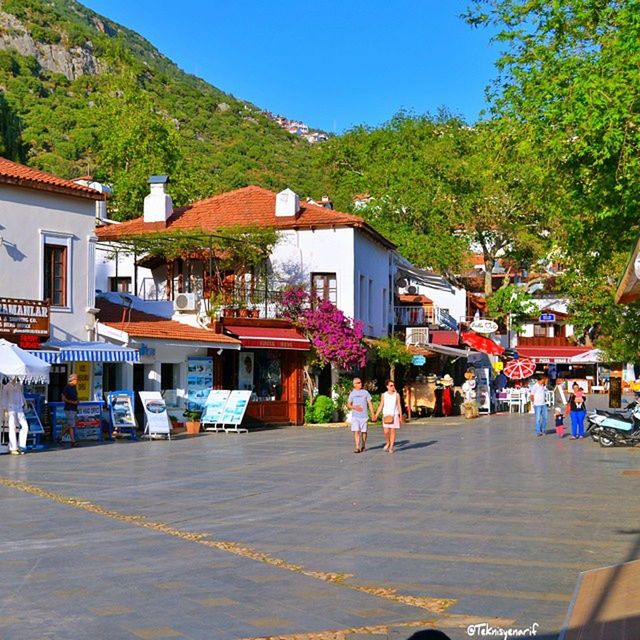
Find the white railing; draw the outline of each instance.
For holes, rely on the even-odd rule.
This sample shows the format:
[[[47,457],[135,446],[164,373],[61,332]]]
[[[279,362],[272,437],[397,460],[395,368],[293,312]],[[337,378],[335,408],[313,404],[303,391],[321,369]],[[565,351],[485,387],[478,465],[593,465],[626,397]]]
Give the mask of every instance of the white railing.
[[[155,282],[153,278],[147,277],[142,279],[142,281],[139,286],[137,296],[144,300],[161,301],[165,301],[169,300],[167,288],[165,284],[159,284]]]

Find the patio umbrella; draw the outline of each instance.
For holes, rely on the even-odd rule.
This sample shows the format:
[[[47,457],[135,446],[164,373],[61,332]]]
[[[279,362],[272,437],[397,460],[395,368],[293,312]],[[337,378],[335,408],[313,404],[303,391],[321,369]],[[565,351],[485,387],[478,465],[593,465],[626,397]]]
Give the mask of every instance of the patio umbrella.
[[[480,352],[491,355],[499,355],[503,353],[504,348],[491,339],[473,332],[461,332],[461,338],[464,343]]]
[[[516,360],[512,360],[506,363],[503,370],[506,376],[512,379],[520,380],[532,376],[536,369],[536,365],[534,361],[527,359],[521,358]]]
[[[49,380],[50,365],[42,360],[22,349],[16,345],[4,339],[0,339],[0,376],[5,376],[11,379],[16,379],[23,383],[47,383]]]

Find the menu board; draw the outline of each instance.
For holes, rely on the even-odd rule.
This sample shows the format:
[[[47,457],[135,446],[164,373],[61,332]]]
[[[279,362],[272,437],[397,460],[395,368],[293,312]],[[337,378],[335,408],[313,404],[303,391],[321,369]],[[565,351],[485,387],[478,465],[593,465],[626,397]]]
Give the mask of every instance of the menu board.
[[[112,426],[114,431],[121,432],[127,429],[135,439],[135,432],[137,425],[133,409],[134,397],[134,392],[127,390],[116,391],[108,392],[106,397],[109,408]]]
[[[211,390],[207,399],[205,405],[201,419],[201,424],[219,424],[223,422],[224,411],[230,394],[229,390],[214,389],[216,390]]]
[[[103,402],[79,402],[75,428],[75,435],[78,440],[101,440],[103,436],[102,431],[102,410]],[[64,403],[60,402],[48,403],[51,411],[53,435],[54,439],[59,437],[65,422]],[[66,433],[62,441],[69,441],[69,437]]]
[[[189,357],[187,360],[187,409],[191,411],[203,411],[210,391],[213,385],[213,359],[210,357]]]
[[[251,396],[252,391],[246,390],[234,390],[230,392],[223,414],[221,422],[224,424],[228,424],[239,425],[242,421],[245,412]]]

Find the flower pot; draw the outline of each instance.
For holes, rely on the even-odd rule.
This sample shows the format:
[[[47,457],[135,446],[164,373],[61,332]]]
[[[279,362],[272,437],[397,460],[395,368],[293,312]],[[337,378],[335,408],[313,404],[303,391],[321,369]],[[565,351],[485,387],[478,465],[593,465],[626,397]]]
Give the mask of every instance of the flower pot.
[[[198,434],[200,431],[200,422],[198,421],[187,421],[185,424],[187,434]]]
[[[254,308],[249,310],[249,317],[255,319],[259,318],[260,316],[260,311],[258,308]]]
[[[234,309],[231,307],[225,307],[223,310],[223,317],[227,318],[231,318],[234,317]]]
[[[243,308],[239,310],[239,317],[244,318],[248,318],[249,316],[249,310],[245,308]]]

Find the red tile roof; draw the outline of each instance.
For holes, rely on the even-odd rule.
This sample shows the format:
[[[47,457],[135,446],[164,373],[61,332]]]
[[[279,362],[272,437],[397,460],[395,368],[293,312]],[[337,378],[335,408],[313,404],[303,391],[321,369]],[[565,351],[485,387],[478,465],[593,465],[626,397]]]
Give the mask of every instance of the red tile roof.
[[[118,330],[125,332],[131,337],[151,339],[170,339],[174,341],[182,341],[236,345],[240,346],[240,341],[227,335],[202,328],[192,327],[179,322],[157,316],[133,309],[129,312],[126,307],[103,300],[97,300],[96,304],[100,310],[98,317],[99,322]]]
[[[142,217],[121,224],[100,228],[96,233],[102,241],[115,240],[136,235],[162,231],[193,230],[213,232],[225,228],[259,226],[280,229],[307,229],[339,227],[353,227],[360,228],[390,249],[396,246],[385,238],[366,223],[362,217],[329,209],[315,204],[300,202],[300,211],[298,217],[275,217],[276,193],[257,186],[250,186],[211,197],[174,210],[173,215],[164,223],[145,223]]]
[[[104,195],[93,189],[52,175],[11,161],[4,158],[0,158],[0,183],[13,184],[24,187],[56,192],[81,197],[99,200],[104,199]]]

